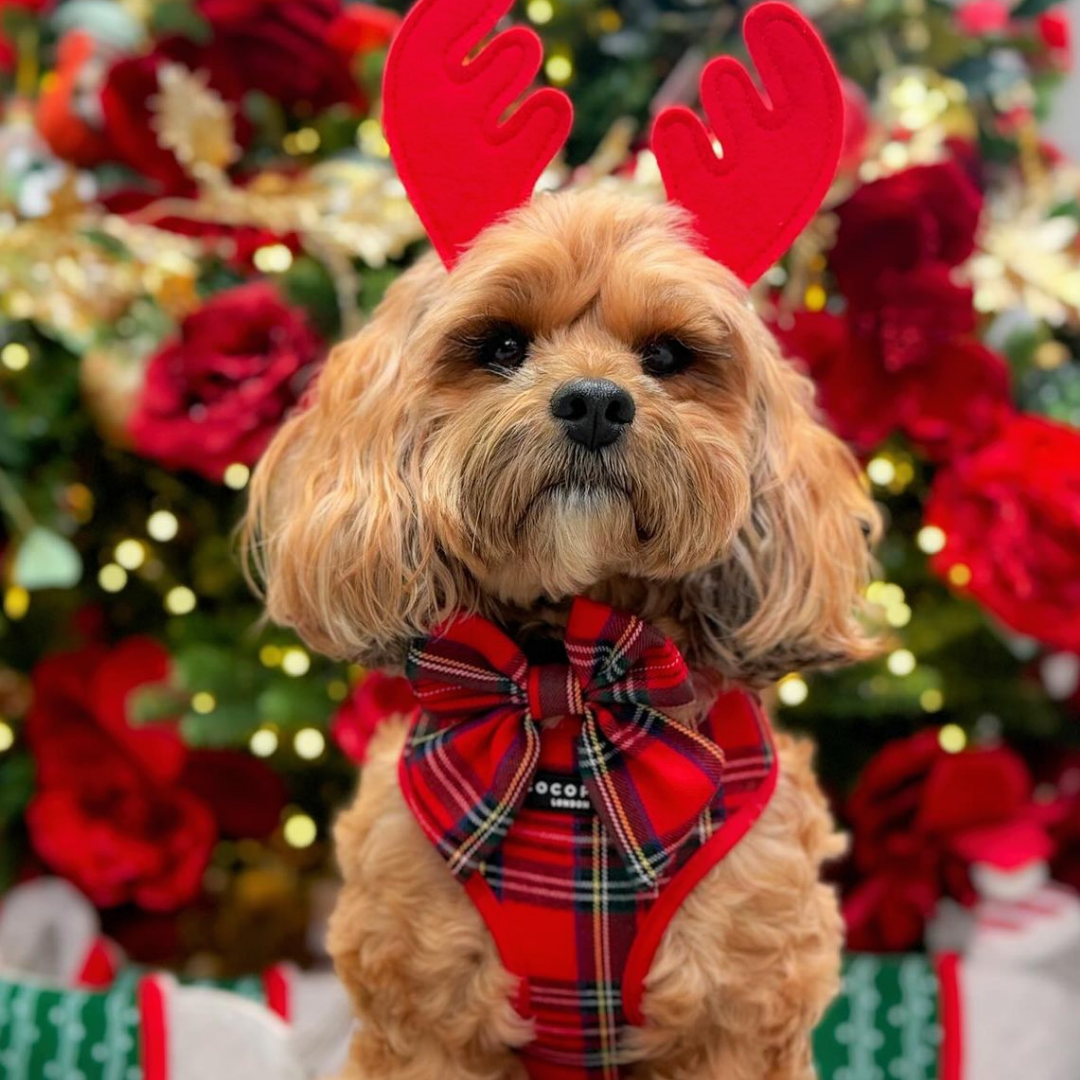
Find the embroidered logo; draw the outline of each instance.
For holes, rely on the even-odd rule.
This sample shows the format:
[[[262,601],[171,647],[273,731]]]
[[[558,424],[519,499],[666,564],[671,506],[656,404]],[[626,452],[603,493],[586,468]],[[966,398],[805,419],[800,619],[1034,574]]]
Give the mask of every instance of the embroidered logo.
[[[592,814],[592,808],[585,785],[581,778],[575,775],[541,771],[535,775],[525,800],[525,806],[531,809],[585,815]]]

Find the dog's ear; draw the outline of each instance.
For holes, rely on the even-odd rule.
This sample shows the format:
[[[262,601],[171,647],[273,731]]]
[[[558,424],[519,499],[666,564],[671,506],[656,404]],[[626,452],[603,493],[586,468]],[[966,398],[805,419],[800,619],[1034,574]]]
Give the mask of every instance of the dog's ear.
[[[395,281],[370,323],[358,336],[334,349],[320,375],[310,405],[283,424],[254,472],[242,535],[246,566],[264,594],[267,612],[272,621],[294,628],[313,650],[377,667],[398,664],[410,639],[428,630],[459,602],[456,577],[449,567],[415,496],[425,425],[416,403],[423,389],[402,371],[407,338],[424,302],[445,272],[432,257]]]
[[[753,426],[749,464],[752,484],[751,513],[721,562],[684,582],[698,662],[749,683],[763,683],[795,670],[842,665],[872,656],[881,648],[866,619],[864,590],[873,566],[871,549],[881,530],[879,514],[863,483],[853,454],[817,420],[813,384],[782,357],[771,336],[760,325],[749,333],[748,352],[753,358],[752,390]]]

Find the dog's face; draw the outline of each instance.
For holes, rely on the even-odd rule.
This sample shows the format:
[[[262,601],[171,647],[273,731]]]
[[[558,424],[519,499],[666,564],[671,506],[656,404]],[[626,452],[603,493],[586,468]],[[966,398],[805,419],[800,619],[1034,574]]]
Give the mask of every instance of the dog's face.
[[[332,354],[310,409],[286,423],[256,474],[250,526],[258,544],[270,613],[327,652],[383,663],[455,609],[524,610],[584,593],[625,595],[628,588],[681,627],[693,659],[749,681],[812,663],[834,663],[862,654],[868,647],[853,615],[868,570],[867,539],[876,519],[849,454],[812,418],[810,385],[783,360],[734,277],[694,248],[676,211],[610,195],[578,193],[539,199],[483,233],[449,274],[431,257],[397,281],[367,330]]]

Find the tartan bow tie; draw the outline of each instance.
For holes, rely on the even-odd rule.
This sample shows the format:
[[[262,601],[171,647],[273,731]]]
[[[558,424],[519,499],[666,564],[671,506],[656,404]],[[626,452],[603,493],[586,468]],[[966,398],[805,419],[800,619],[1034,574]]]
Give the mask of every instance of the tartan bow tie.
[[[651,888],[719,790],[724,759],[723,750],[703,735],[659,711],[694,700],[687,666],[674,644],[648,623],[579,597],[572,606],[564,641],[568,664],[530,666],[520,648],[495,626],[479,616],[459,617],[410,649],[406,670],[423,711],[411,731],[401,762],[403,786],[416,816],[457,877],[464,881],[504,839],[532,783],[540,753],[540,720],[571,715],[583,718],[576,758],[592,806],[623,854],[627,869],[643,885]]]

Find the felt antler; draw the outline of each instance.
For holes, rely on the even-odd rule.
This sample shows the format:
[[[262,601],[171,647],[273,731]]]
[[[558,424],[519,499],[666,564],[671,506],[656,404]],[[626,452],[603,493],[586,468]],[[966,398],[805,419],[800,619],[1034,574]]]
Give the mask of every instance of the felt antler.
[[[708,63],[701,77],[701,100],[722,148],[723,158],[716,157],[706,128],[688,108],[673,107],[660,112],[653,127],[652,144],[670,199],[693,213],[710,255],[751,284],[784,252],[819,207],[833,179],[841,147],[844,113],[839,80],[828,51],[808,21],[791,6],[770,0],[751,9],[744,21],[744,37],[769,99],[765,102],[746,70],[730,56]]]
[[[572,122],[572,106],[565,94],[547,87],[528,96],[506,120],[503,115],[534,79],[542,58],[542,46],[535,32],[518,26],[495,37],[477,57],[466,59],[509,9],[513,0],[483,0],[478,4],[452,0],[419,0],[406,18],[389,52],[384,77],[384,127],[399,175],[440,256],[448,267],[484,227],[530,198],[537,179],[568,136]]]

